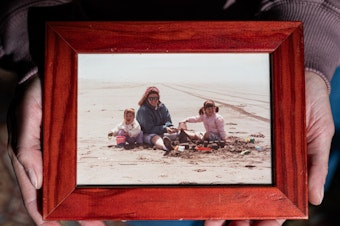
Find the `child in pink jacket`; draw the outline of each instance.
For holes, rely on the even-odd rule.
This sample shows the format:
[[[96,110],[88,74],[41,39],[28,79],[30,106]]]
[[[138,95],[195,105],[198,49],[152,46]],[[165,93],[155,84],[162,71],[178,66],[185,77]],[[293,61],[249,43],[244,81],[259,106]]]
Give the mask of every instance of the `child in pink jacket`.
[[[214,101],[210,100],[208,100],[204,102],[203,107],[201,107],[199,111],[199,115],[186,118],[184,122],[195,123],[199,122],[203,122],[206,131],[205,133],[200,135],[196,133],[192,134],[186,131],[187,135],[192,139],[200,139],[212,141],[226,140],[226,132],[224,128],[224,119],[221,115],[217,113],[219,110],[219,108],[215,106],[215,105]]]

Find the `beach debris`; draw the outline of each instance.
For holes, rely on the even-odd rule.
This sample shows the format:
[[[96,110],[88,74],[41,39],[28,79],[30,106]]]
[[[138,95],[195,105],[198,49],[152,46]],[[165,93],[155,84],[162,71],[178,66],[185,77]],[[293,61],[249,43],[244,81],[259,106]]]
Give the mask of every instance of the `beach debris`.
[[[251,151],[246,149],[247,150],[243,150],[240,154],[241,155],[247,155],[251,153]]]
[[[207,152],[210,153],[212,149],[209,147],[207,147],[199,145],[195,148],[195,150],[203,152]]]
[[[251,137],[247,137],[246,139],[245,137],[245,142],[250,143],[255,143],[255,138]]]
[[[212,149],[214,150],[218,150],[219,149],[219,145],[215,143],[214,142],[211,146]]]
[[[204,147],[208,147],[209,141],[204,141],[203,144]]]
[[[200,172],[204,172],[208,170],[205,169],[197,169],[193,171]]]
[[[266,138],[264,137],[266,136],[261,133],[255,133],[257,134],[253,134],[249,135],[252,137],[259,138]]]
[[[186,142],[187,143],[181,143],[177,144],[180,146],[184,146],[184,149],[187,150],[190,148],[190,144]]]
[[[119,163],[119,165],[139,165],[136,163]]]
[[[220,148],[224,148],[225,146],[225,141],[221,141],[223,140],[219,141],[219,146]]]
[[[257,166],[253,165],[245,165],[245,167],[249,168],[253,168]]]
[[[178,151],[183,152],[185,150],[185,146],[181,145],[178,146]]]
[[[257,138],[264,136],[260,133],[256,133],[246,137],[232,136],[228,136],[226,140],[217,140],[213,141],[203,140],[187,140],[183,139],[181,140],[178,138],[170,140],[173,150],[163,153],[164,156],[171,157],[176,157],[188,159],[194,158],[195,156],[199,158],[200,155],[211,154],[225,158],[229,158],[236,154],[240,156],[250,155],[249,154],[254,151],[261,152],[270,151],[272,147],[268,147],[261,144],[262,143],[261,138]],[[113,147],[120,148],[123,150],[129,150],[133,151],[143,149],[148,149],[159,150],[155,146],[146,144],[140,144],[130,145],[126,142],[116,146],[116,142],[115,136],[111,138],[114,139],[113,145],[109,145],[108,147]]]

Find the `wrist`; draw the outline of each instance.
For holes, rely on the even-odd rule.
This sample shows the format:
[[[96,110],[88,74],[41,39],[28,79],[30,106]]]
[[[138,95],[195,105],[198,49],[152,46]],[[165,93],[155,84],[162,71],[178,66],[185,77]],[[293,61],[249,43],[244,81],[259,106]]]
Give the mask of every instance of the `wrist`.
[[[331,85],[329,80],[325,75],[318,71],[314,69],[308,68],[306,68],[305,71],[305,76],[306,82],[307,84],[307,80],[312,79],[318,80],[316,79],[322,80],[325,85],[329,95],[331,91]]]
[[[316,93],[320,95],[329,95],[330,91],[330,84],[328,80],[323,76],[316,72],[307,70],[305,72],[305,79],[306,89],[306,93],[308,93],[311,91],[313,92],[311,93]]]

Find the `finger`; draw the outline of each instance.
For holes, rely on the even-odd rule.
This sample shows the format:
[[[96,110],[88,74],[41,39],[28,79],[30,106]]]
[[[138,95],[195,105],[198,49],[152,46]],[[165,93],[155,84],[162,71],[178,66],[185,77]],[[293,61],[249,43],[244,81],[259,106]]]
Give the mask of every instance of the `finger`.
[[[24,168],[18,160],[15,154],[11,148],[8,149],[9,153],[15,173],[16,174],[18,183],[21,190],[22,195],[25,207],[26,207],[27,211],[35,223],[40,226],[60,226],[60,224],[59,223],[54,221],[48,222],[43,221],[43,220],[38,208],[37,194],[37,190],[36,189],[32,184],[27,175]]]
[[[275,220],[269,220],[257,221],[245,220],[237,221],[233,221],[228,225],[231,226],[280,226],[286,221],[282,219],[273,219]]]
[[[319,141],[313,140],[308,143],[308,148],[309,152],[308,156],[309,174],[309,202],[314,205],[318,205],[322,202],[324,194],[324,186],[326,179],[328,171],[328,164],[330,145],[331,142],[329,138],[325,137],[324,139],[321,134],[318,139],[320,139]]]
[[[285,221],[286,220],[276,219],[275,220],[271,220],[257,221],[253,223],[253,226],[281,226]]]
[[[324,194],[324,186],[326,179],[328,171],[328,163],[330,146],[330,142],[326,137],[324,141],[319,141],[321,142],[313,141],[309,142],[308,147],[310,151],[308,155],[309,175],[309,202],[314,205],[318,205],[322,202]],[[320,137],[319,139],[321,139],[321,135]]]
[[[248,226],[252,225],[253,221],[249,220],[234,220],[236,221],[232,221],[228,226]]]
[[[19,106],[18,113],[17,123],[18,138],[16,150],[17,154],[17,158],[24,168],[34,187],[37,189],[41,188],[42,184],[42,159],[40,138],[41,128],[42,109],[41,98],[41,88],[40,81],[37,77],[31,81],[31,82],[23,97],[21,105]]]
[[[225,225],[225,220],[208,220],[204,222],[204,226],[221,226]]]
[[[79,221],[80,225],[83,226],[105,226],[105,223],[102,221]]]

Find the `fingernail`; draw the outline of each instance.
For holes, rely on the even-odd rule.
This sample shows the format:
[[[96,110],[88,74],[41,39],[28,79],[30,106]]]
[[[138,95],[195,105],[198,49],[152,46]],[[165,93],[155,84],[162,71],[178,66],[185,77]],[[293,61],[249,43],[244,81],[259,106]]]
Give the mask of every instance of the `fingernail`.
[[[34,170],[31,169],[27,171],[28,176],[32,185],[37,189],[38,189],[38,183],[36,175],[34,171]]]
[[[320,188],[319,201],[320,199],[319,203],[321,204],[323,200],[324,194],[324,187],[322,186],[321,190]]]

